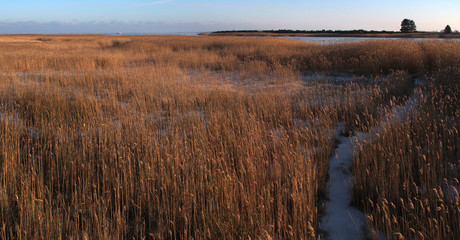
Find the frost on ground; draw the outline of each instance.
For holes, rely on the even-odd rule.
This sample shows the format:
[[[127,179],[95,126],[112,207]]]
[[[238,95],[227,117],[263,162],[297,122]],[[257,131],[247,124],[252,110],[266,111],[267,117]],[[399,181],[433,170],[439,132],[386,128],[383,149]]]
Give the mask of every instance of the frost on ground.
[[[350,204],[352,200],[352,177],[350,170],[353,159],[353,137],[348,137],[340,136],[339,139],[340,143],[337,148],[335,155],[330,161],[329,172],[330,178],[328,184],[329,201],[326,204],[326,212],[320,224],[322,229],[327,232],[328,239],[358,239],[363,237],[364,235],[362,230],[365,225],[365,215],[357,209],[351,206]],[[338,130],[339,135],[344,132],[344,127],[342,123]]]

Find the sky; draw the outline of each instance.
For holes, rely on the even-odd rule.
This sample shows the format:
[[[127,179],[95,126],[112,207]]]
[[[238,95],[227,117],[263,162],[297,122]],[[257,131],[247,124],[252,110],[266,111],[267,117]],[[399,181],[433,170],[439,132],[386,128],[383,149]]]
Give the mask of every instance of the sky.
[[[450,25],[453,30],[460,29],[460,0],[356,0],[352,1],[334,0],[240,0],[226,1],[222,0],[206,1],[197,0],[193,1],[179,0],[96,0],[92,1],[84,0],[77,1],[73,0],[1,0],[0,15],[0,34],[16,34],[39,33],[45,34],[78,33],[170,33],[203,32],[222,30],[273,30],[282,29],[305,30],[320,30],[324,29],[343,30],[363,29],[368,30],[382,30],[399,31],[402,19],[407,18],[414,20],[419,31],[439,31]]]

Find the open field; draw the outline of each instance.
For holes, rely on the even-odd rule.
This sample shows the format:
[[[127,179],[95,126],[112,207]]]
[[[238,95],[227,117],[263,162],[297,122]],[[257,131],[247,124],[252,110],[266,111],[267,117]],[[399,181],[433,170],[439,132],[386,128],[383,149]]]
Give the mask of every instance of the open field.
[[[378,236],[429,239],[459,239],[460,117],[459,103],[460,59],[460,42],[416,42],[397,40],[335,44],[326,46],[286,39],[261,38],[159,36],[67,36],[21,35],[0,37],[0,239],[314,239],[327,237],[327,232],[320,228],[321,219],[325,214],[329,161],[333,155],[338,141],[337,126],[343,123],[345,136],[368,134],[370,140],[356,143],[352,171],[354,177],[353,204],[367,215],[368,231],[363,231],[369,239]],[[390,121],[402,114],[395,110],[414,95],[418,97],[405,121]]]

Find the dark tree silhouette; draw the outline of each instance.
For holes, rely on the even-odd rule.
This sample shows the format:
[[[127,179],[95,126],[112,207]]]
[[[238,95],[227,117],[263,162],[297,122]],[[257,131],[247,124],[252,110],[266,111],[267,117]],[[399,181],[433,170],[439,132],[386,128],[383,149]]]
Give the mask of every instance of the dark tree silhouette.
[[[401,32],[405,33],[409,33],[416,32],[416,26],[414,21],[409,19],[404,19],[401,23]]]
[[[448,25],[447,25],[444,30],[444,33],[448,34],[452,33],[451,27]]]

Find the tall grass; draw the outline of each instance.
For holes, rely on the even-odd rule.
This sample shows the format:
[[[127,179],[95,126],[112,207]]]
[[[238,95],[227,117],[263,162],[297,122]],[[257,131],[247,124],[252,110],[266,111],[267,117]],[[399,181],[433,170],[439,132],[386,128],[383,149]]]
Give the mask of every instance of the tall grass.
[[[378,139],[374,142],[364,144],[355,158],[353,173],[355,177],[354,194],[356,204],[369,214],[368,220],[372,226],[387,238],[391,238],[397,235],[412,239],[456,239],[460,237],[459,221],[460,217],[459,194],[460,138],[458,129],[459,125],[459,87],[458,80],[460,76],[459,68],[442,70],[432,78],[423,89],[420,101],[416,111],[410,119],[406,122],[390,125],[383,129]]]
[[[0,42],[0,231],[2,239],[112,239],[137,238],[141,239],[268,238],[312,239],[319,236],[318,221],[322,214],[328,163],[335,146],[335,127],[338,121],[344,121],[350,132],[355,130],[366,131],[379,123],[382,110],[388,103],[403,101],[414,84],[408,72],[420,73],[459,64],[459,43],[391,41],[376,41],[328,46],[309,44],[286,39],[253,39],[221,37],[141,36],[2,36]],[[334,72],[373,75],[376,79],[340,83],[328,81],[302,82],[302,73],[311,71]],[[452,142],[453,146],[443,143],[451,151],[458,143]]]

